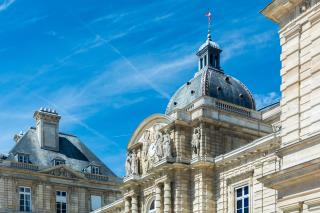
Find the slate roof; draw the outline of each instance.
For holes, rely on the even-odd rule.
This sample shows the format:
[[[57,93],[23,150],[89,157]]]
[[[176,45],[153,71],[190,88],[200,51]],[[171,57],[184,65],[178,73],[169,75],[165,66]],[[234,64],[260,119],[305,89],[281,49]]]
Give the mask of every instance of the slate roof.
[[[245,85],[235,78],[231,76],[225,74],[222,70],[211,69],[207,69],[196,73],[195,78],[193,78],[185,84],[179,89],[176,92],[172,97],[169,102],[166,110],[166,114],[170,114],[176,109],[183,109],[194,101],[202,96],[209,96],[215,98],[234,104],[250,109],[255,109],[255,102],[251,93],[246,87]]]
[[[30,162],[38,166],[40,170],[49,169],[47,168],[53,167],[53,159],[61,159],[65,160],[65,164],[73,170],[78,172],[82,172],[84,168],[85,170],[90,164],[96,165],[100,167],[101,175],[109,176],[110,180],[121,181],[101,160],[97,157],[80,141],[78,137],[62,133],[59,133],[59,144],[60,148],[58,152],[45,149],[42,149],[36,133],[36,129],[32,127],[21,137],[17,143],[9,153],[8,160],[14,160],[15,154],[20,153],[29,154]]]

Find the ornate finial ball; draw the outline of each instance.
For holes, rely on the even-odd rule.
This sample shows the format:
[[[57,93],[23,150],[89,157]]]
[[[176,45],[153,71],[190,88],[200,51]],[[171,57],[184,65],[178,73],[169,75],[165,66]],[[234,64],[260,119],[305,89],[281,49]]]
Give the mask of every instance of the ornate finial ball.
[[[45,109],[42,107],[41,106],[40,111],[43,111]]]

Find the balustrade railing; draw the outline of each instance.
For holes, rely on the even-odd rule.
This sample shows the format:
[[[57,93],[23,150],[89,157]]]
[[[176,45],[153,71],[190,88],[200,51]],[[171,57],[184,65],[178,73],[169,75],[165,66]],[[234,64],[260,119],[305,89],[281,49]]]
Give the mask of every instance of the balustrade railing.
[[[20,162],[13,162],[15,161],[11,162],[11,167],[22,169],[33,170],[38,170],[38,166],[33,164]]]
[[[100,181],[107,181],[109,180],[108,176],[101,175],[97,174],[85,173],[85,177],[89,179],[92,179]]]
[[[223,102],[221,102],[217,100],[215,102],[215,107],[221,110],[222,110],[235,113],[243,115],[249,117],[251,116],[251,112],[248,110],[242,109],[244,108],[236,107],[237,106],[227,104]]]

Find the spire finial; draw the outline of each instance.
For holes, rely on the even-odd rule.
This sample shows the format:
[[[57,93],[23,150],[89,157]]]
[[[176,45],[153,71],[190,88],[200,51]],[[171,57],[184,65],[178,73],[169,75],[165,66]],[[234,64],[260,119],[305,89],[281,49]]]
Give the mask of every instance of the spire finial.
[[[208,37],[207,35],[208,40],[212,41],[210,40],[212,40],[211,37],[211,23],[212,15],[209,9],[208,12],[204,15],[208,17]]]

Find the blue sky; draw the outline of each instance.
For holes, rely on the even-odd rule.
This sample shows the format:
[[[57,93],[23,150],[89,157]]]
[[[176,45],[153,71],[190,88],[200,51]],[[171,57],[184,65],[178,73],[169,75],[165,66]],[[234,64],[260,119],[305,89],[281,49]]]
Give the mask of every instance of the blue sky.
[[[197,70],[196,50],[206,40],[207,26],[206,11],[211,7],[213,15],[213,25],[212,29],[213,39],[222,47],[222,66],[226,73],[237,78],[247,85],[255,96],[259,107],[272,103],[279,98],[280,73],[278,27],[259,13],[271,0],[250,1],[238,0],[219,1],[215,0],[107,0],[85,0],[54,1],[32,0],[28,1],[16,0],[0,0],[0,135],[0,153],[7,153],[14,144],[13,135],[34,125],[33,112],[43,106],[56,109],[62,116],[60,131],[77,135],[90,148],[119,176],[123,176],[126,144],[134,130],[144,118],[154,113],[163,113],[170,97],[179,87],[192,77]]]

